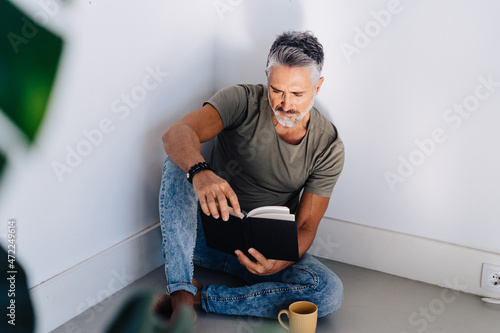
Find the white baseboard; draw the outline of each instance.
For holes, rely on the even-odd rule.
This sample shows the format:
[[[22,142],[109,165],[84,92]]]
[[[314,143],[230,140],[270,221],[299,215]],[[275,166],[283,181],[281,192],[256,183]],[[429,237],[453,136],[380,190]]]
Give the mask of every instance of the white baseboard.
[[[55,329],[94,305],[112,295],[163,264],[163,260],[161,252],[161,231],[158,223],[153,226],[127,239],[58,275],[34,287],[30,290],[35,309],[36,321],[36,332],[44,333]]]
[[[314,255],[403,277],[410,279],[482,296],[499,298],[500,294],[491,293],[480,288],[481,271],[483,262],[500,266],[500,254],[492,253],[428,239],[328,218],[324,218],[320,224],[315,241],[308,252]]]

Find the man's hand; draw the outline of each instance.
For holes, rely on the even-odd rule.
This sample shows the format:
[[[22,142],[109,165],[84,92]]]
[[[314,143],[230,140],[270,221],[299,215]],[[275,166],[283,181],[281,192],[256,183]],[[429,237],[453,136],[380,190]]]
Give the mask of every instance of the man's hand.
[[[215,218],[219,218],[219,209],[224,221],[228,220],[229,216],[227,198],[237,215],[241,210],[237,197],[227,181],[218,176],[212,170],[202,170],[193,177],[193,188],[199,200],[202,211],[207,215],[211,215]]]
[[[240,263],[247,268],[247,270],[254,274],[263,276],[275,274],[289,266],[295,262],[289,261],[277,260],[269,259],[265,258],[261,253],[251,247],[248,251],[257,261],[256,263],[252,261],[243,253],[239,250],[236,250],[235,253]]]

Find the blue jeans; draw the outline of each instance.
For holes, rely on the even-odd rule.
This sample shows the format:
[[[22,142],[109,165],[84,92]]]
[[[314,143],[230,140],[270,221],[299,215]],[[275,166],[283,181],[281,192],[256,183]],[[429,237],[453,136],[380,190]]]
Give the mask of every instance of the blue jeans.
[[[343,286],[338,276],[308,253],[304,254],[300,260],[291,266],[273,275],[261,276],[253,274],[240,264],[236,257],[207,247],[206,244],[198,210],[198,202],[192,186],[187,180],[185,173],[167,157],[163,170],[159,201],[160,217],[163,240],[162,245],[168,294],[181,290],[186,290],[194,295],[197,289],[192,283],[195,264],[203,267],[228,273],[245,281],[247,286],[232,288],[222,285],[214,285],[204,286],[201,292],[202,308],[207,312],[234,315],[244,315],[271,318],[276,318],[280,310],[286,308],[295,301],[306,300],[315,303],[318,307],[318,317],[329,315],[340,308],[343,298]]]

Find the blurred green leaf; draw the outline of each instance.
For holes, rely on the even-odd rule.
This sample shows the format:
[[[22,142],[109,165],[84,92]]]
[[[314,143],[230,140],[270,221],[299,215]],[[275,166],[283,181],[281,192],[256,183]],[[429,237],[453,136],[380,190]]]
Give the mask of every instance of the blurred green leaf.
[[[4,0],[0,0],[0,12],[2,16],[0,24],[0,107],[28,138],[30,142],[34,141],[38,130],[43,120],[50,94],[54,81],[63,44],[62,39],[39,25],[27,16],[11,3]]]
[[[6,159],[4,155],[3,155],[1,151],[0,154],[0,178],[1,178],[5,164],[6,164]]]

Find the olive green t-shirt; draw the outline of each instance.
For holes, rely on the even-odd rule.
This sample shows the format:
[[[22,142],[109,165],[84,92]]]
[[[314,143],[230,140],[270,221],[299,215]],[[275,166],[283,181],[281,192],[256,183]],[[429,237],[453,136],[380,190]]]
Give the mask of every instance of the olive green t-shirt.
[[[275,205],[288,206],[292,212],[296,211],[301,190],[329,198],[342,170],[344,161],[344,146],[334,125],[314,107],[310,110],[310,119],[306,134],[300,143],[296,145],[289,144],[280,138],[275,129],[272,116],[273,112],[268,100],[267,85],[237,85],[222,89],[206,102],[216,108],[223,122],[224,129],[216,138],[211,157],[211,165],[217,174],[227,180],[237,195],[242,209],[248,211],[260,206]]]

